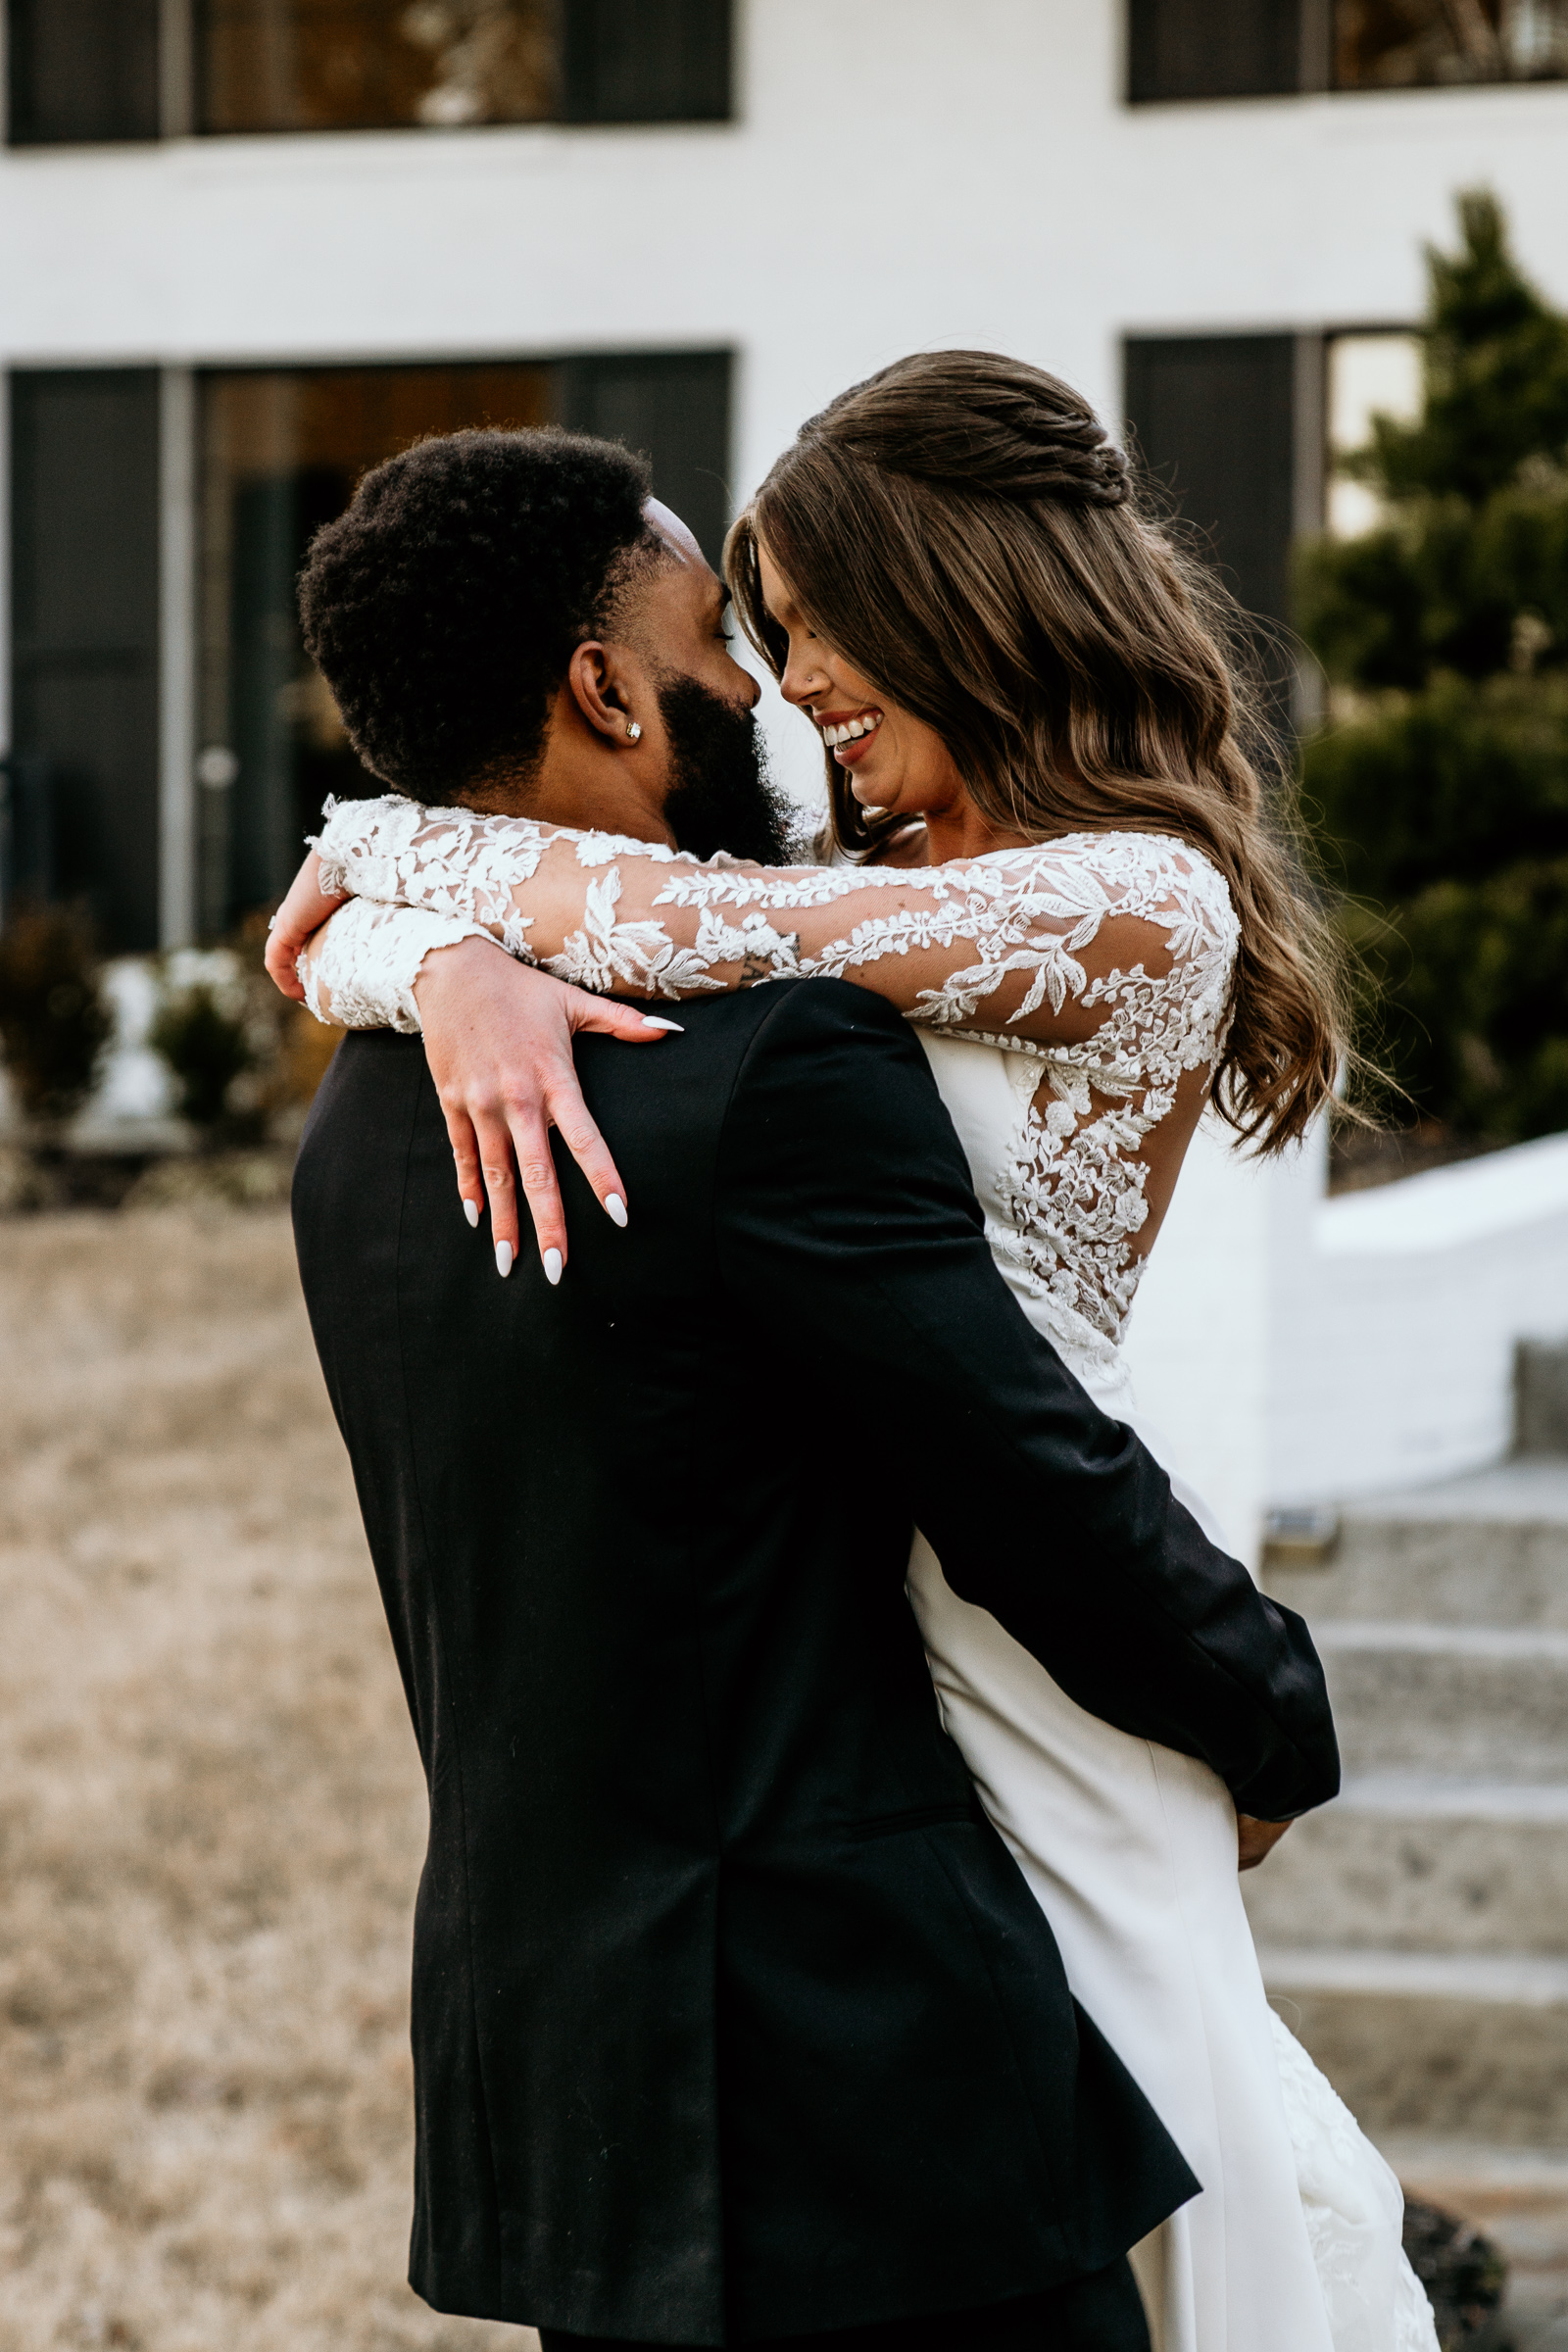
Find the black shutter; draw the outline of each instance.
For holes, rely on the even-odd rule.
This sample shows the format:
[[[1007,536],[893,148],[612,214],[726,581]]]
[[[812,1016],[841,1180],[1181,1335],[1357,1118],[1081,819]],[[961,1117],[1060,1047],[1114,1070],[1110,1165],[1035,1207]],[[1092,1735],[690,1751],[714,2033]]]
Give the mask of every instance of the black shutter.
[[[562,370],[562,419],[572,429],[619,441],[651,458],[655,494],[685,520],[716,566],[729,517],[730,355],[718,354],[593,356],[564,362]]]
[[[296,471],[240,483],[233,497],[229,628],[230,740],[239,757],[239,776],[229,797],[231,916],[282,896],[300,860],[305,830],[296,783],[297,733],[286,711],[286,695],[303,666],[294,582],[305,554],[302,515],[310,477]]]
[[[13,733],[15,754],[47,780],[56,897],[88,900],[110,952],[146,951],[159,945],[159,610],[160,421],[158,373],[145,369],[20,372],[11,377],[13,542]]]
[[[564,115],[570,122],[616,123],[729,120],[733,112],[733,0],[564,0]]]
[[[13,145],[86,143],[156,139],[160,132],[159,51],[160,0],[7,0],[8,138]]]
[[[1226,583],[1247,611],[1277,624],[1289,621],[1291,550],[1296,497],[1294,427],[1297,338],[1278,334],[1128,339],[1125,349],[1125,408],[1138,456],[1152,477],[1172,495],[1183,517],[1208,538]]]
[[[1129,101],[1134,104],[1294,93],[1302,86],[1302,0],[1129,0],[1127,26]]]

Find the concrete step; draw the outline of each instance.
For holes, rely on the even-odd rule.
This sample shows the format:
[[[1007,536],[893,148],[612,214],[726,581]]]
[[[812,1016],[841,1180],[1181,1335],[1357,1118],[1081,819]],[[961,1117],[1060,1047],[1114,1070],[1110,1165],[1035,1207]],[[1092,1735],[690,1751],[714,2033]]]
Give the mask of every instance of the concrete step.
[[[1541,1627],[1385,1622],[1354,1618],[1318,1622],[1311,1628],[1324,1662],[1348,1773],[1396,1767],[1519,1783],[1568,1782],[1568,1630]]]
[[[1264,1569],[1267,1587],[1306,1616],[1324,1657],[1348,1772],[1342,1800],[1298,1824],[1268,1863],[1243,1883],[1273,2001],[1412,2189],[1462,2213],[1504,2241],[1535,2316],[1534,2352],[1568,2352],[1553,2333],[1568,2278],[1568,1459],[1524,1459],[1438,1488],[1331,1512],[1280,1514]],[[1492,2190],[1456,2193],[1453,2169],[1417,2152],[1457,2147],[1491,2152],[1464,2163],[1495,2177]],[[1509,2166],[1561,2167],[1562,2180],[1504,2185]],[[1536,1417],[1550,1435],[1558,1400],[1554,1385]],[[1524,2352],[1525,2333],[1498,2337]]]
[[[1318,1619],[1420,1620],[1455,1624],[1568,1627],[1568,1459],[1518,1460],[1444,1485],[1346,1507],[1338,1513],[1301,1514],[1304,1536],[1271,1544],[1263,1572],[1266,1589],[1315,1624]]]
[[[1407,1952],[1568,1955],[1568,1783],[1522,1784],[1457,1780],[1440,1774],[1391,1770],[1349,1778],[1338,1802],[1298,1822],[1264,1866],[1246,1875],[1242,1886],[1258,1941],[1283,1946],[1338,1945]]]
[[[1568,1961],[1535,1954],[1442,1954],[1351,1948],[1261,1946],[1259,1955],[1273,2003],[1370,2134],[1409,2132],[1544,2149],[1568,2147]]]

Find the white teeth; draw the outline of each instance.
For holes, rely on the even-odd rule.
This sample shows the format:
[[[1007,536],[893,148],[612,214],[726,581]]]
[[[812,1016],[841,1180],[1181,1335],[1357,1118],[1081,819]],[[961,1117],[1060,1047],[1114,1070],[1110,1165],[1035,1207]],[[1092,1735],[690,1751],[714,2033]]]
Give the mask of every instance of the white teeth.
[[[827,724],[822,727],[822,738],[827,748],[835,748],[844,743],[860,738],[874,731],[881,723],[882,713],[876,712],[854,719],[841,725]]]

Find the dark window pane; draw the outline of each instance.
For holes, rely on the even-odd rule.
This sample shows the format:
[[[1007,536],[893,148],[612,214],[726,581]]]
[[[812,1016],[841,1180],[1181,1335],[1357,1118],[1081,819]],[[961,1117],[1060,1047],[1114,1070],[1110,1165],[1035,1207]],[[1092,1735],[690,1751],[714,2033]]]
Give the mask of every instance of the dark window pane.
[[[196,0],[198,127],[211,133],[415,125],[430,127],[564,119],[588,122],[720,120],[731,114],[731,0]]]
[[[559,0],[197,0],[198,128],[211,132],[270,131],[416,125],[434,127],[552,119],[559,111]]]
[[[14,749],[46,778],[56,896],[87,898],[109,950],[141,951],[158,945],[159,784],[159,387],[155,370],[18,372],[12,379]]]
[[[728,481],[731,362],[728,353],[686,355],[644,354],[586,358],[564,364],[563,420],[573,429],[619,441],[650,457],[656,495],[686,521],[716,567],[730,512]]]
[[[732,113],[732,0],[564,0],[565,118],[574,122],[621,122],[728,120]]]
[[[384,789],[367,775],[347,742],[330,693],[302,651],[294,582],[314,531],[345,507],[362,472],[423,434],[475,425],[537,425],[559,415],[558,371],[550,366],[502,365],[232,373],[207,377],[203,392],[202,663],[198,727],[204,752],[233,755],[199,760],[199,921],[205,934],[220,932],[238,914],[278,895],[300,861],[304,834],[317,828],[326,794],[353,797]]]
[[[1291,548],[1297,499],[1294,437],[1296,339],[1287,335],[1129,339],[1125,348],[1125,403],[1130,432],[1141,463],[1211,551],[1222,580],[1248,612],[1260,617],[1259,653],[1282,721],[1294,687],[1294,662],[1276,632],[1291,616]]]
[[[8,137],[13,144],[72,143],[152,139],[159,135],[159,0],[7,0]]]
[[[1334,84],[1347,89],[1559,78],[1568,74],[1568,0],[1334,0]]]
[[[727,523],[728,355],[660,355],[525,363],[213,373],[204,380],[198,803],[200,926],[210,936],[282,891],[298,863],[304,835],[318,827],[323,799],[379,793],[349,746],[329,691],[304,654],[295,605],[295,579],[314,532],[346,506],[363,471],[423,435],[474,425],[530,426],[560,421],[650,452],[657,489],[716,555]]]
[[[1128,96],[1132,104],[1294,93],[1301,83],[1301,0],[1130,0],[1128,15]]]

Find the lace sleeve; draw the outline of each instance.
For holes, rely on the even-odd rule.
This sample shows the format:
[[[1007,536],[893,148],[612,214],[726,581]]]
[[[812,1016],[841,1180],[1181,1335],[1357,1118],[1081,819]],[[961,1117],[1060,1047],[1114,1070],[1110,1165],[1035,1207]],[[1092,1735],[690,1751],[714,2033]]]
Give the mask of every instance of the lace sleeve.
[[[429,808],[396,798],[339,805],[318,840],[323,885],[487,931],[512,953],[588,990],[674,998],[791,976],[842,976],[882,994],[917,1022],[1008,1045],[1066,1046],[1097,1040],[1084,1075],[1125,1092],[1125,1061],[1152,1024],[1187,1068],[1211,1058],[1224,1022],[1237,927],[1222,879],[1200,854],[1171,837],[1133,834],[1078,835],[928,868],[759,867],[720,857],[705,862],[640,841],[449,808]]]
[[[420,1034],[421,1026],[413,986],[426,954],[470,936],[493,938],[483,926],[421,908],[380,903],[367,898],[351,898],[317,934],[297,962],[307,1005],[318,1020],[354,1029],[386,1027],[405,1034]]]

